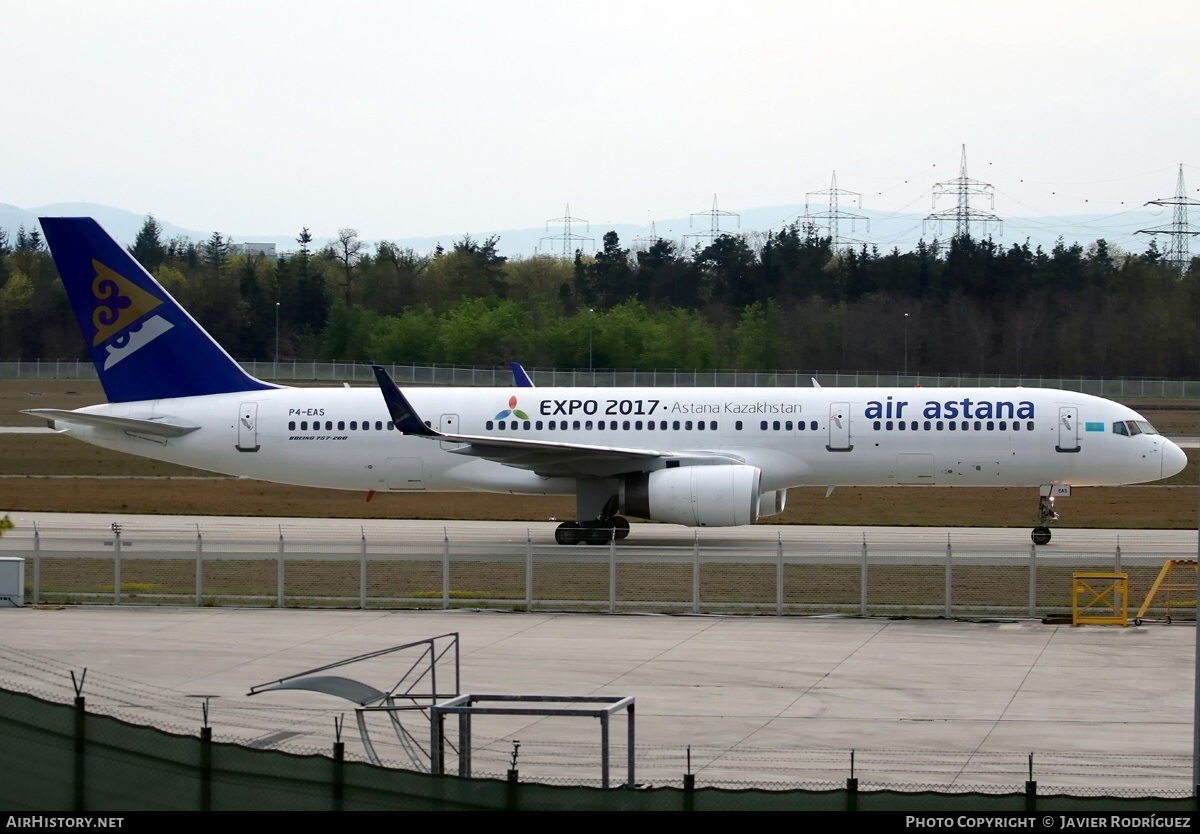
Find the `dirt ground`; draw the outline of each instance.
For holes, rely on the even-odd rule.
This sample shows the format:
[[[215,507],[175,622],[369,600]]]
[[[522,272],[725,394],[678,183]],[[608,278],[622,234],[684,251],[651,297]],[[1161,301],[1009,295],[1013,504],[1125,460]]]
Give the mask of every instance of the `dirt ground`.
[[[379,494],[368,504],[365,493],[322,490],[218,477],[186,468],[107,451],[63,437],[39,435],[0,435],[0,510],[306,517],[515,520],[540,521],[574,517],[574,499],[473,493],[468,495],[433,493]],[[978,488],[839,488],[827,499],[823,487],[790,489],[787,511],[761,522],[787,524],[923,526],[1031,526],[1036,508],[1037,490]],[[1194,456],[1190,466],[1164,485],[1115,488],[1080,488],[1057,505],[1064,516],[1059,526],[1125,528],[1189,528],[1197,525],[1196,462]],[[98,382],[21,380],[0,382],[0,425],[38,425],[40,420],[18,412],[28,408],[73,408],[104,401]],[[1133,403],[1165,434],[1196,435],[1200,411],[1186,403]]]

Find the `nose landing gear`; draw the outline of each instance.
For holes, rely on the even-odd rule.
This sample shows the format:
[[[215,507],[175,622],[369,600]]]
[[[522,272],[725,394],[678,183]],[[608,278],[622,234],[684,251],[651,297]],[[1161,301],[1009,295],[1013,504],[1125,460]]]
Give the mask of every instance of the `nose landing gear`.
[[[1054,509],[1054,497],[1050,494],[1051,486],[1043,486],[1039,501],[1038,522],[1031,532],[1031,539],[1035,545],[1044,545],[1050,542],[1052,535],[1051,531],[1047,525],[1058,520],[1060,516]]]

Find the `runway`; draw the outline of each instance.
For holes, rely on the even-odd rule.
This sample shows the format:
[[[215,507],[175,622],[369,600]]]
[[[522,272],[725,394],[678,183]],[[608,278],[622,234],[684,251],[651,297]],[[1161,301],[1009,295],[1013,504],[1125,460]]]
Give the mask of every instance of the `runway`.
[[[461,636],[463,692],[628,696],[636,698],[638,781],[647,784],[679,784],[690,744],[698,785],[827,785],[845,781],[853,748],[860,784],[1021,790],[1031,751],[1040,790],[1183,794],[1190,792],[1194,628],[1191,624],[1074,628],[1021,619],[981,623],[873,618],[601,615],[485,611],[288,610],[146,606],[0,610],[0,683],[60,700],[72,697],[70,672],[87,668],[88,707],[190,733],[200,721],[199,695],[215,695],[210,718],[220,739],[304,752],[329,749],[335,716],[354,715],[346,702],[307,693],[275,693],[248,698],[249,687],[357,654],[454,631]],[[262,537],[360,535],[412,538],[472,537],[481,543],[552,539],[553,524],[85,516],[16,513],[0,548],[39,531],[90,530],[103,537],[118,520],[125,536],[196,536]],[[496,718],[475,721],[475,773],[502,774],[514,739],[521,739],[521,778],[584,782],[598,778],[598,733],[594,719]],[[946,539],[1029,554],[1027,530],[754,527],[723,531],[636,525],[622,548],[677,548],[700,536],[767,545],[780,539],[826,549],[860,546],[863,535],[896,548],[943,546]],[[1087,554],[1144,542],[1195,556],[1195,532],[1064,530],[1037,557],[1052,558],[1051,549]],[[386,689],[408,664],[397,661],[349,675]],[[394,741],[380,752],[388,763],[414,766]],[[348,752],[363,755],[355,733],[348,732]],[[579,545],[572,552],[608,551]]]
[[[556,522],[524,522],[351,519],[326,519],[9,512],[14,528],[5,536],[27,541],[37,531],[110,535],[113,523],[119,524],[126,539],[140,534],[157,538],[194,538],[197,534],[250,541],[276,541],[281,535],[326,540],[367,538],[430,544],[452,541],[480,543],[553,545]],[[825,526],[759,524],[734,528],[695,528],[634,521],[628,538],[616,544],[622,552],[689,547],[696,541],[728,549],[763,550],[781,542],[814,554],[857,551],[864,542],[897,553],[943,553],[947,544],[964,552],[1028,556],[1032,548],[1028,528]],[[1195,530],[1168,530],[1056,528],[1050,544],[1036,549],[1037,557],[1049,559],[1113,553],[1117,547],[1130,556],[1145,554],[1160,558],[1197,558],[1198,536]],[[562,548],[564,553],[580,554],[607,548],[580,544]]]

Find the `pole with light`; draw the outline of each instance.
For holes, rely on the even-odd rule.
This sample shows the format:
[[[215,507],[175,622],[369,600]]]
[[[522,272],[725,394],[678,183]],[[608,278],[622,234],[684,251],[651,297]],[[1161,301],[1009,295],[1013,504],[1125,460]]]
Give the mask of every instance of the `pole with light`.
[[[907,376],[908,372],[908,331],[909,313],[905,311],[904,316],[904,375]]]

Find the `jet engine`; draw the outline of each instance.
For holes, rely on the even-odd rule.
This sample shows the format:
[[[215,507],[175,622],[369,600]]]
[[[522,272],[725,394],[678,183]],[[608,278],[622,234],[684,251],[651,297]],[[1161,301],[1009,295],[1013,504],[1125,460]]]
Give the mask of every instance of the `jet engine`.
[[[760,518],[779,514],[783,512],[786,506],[787,489],[782,490],[770,491],[761,493],[758,508],[758,515]]]
[[[737,526],[753,523],[759,516],[761,471],[754,466],[729,464],[688,466],[627,475],[622,478],[620,489],[620,512],[625,515],[688,526]]]

